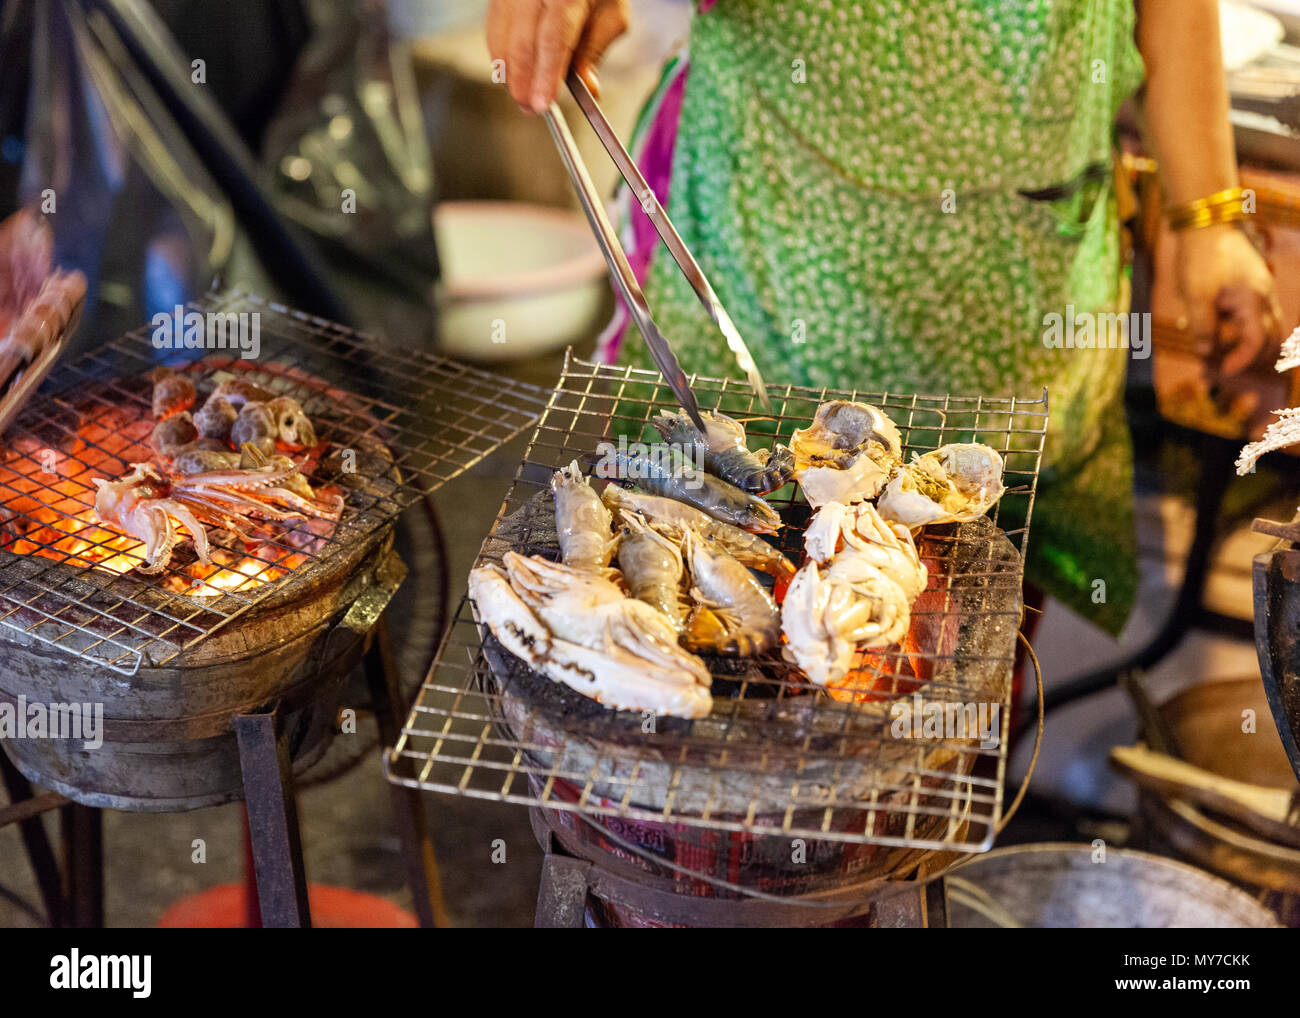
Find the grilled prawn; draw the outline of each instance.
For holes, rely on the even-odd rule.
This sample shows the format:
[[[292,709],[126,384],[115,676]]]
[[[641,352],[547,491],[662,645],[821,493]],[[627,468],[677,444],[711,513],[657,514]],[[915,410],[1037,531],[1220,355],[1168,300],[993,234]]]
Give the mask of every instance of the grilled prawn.
[[[684,542],[687,531],[693,531],[706,539],[714,546],[728,553],[745,565],[773,576],[779,593],[795,574],[794,564],[775,547],[756,535],[714,518],[691,506],[674,500],[609,484],[602,494],[603,503],[625,523],[630,515],[640,514],[654,529],[678,546]]]
[[[794,471],[794,460],[789,448],[779,445],[752,453],[747,446],[744,428],[737,420],[718,412],[700,411],[706,427],[702,433],[686,414],[665,411],[650,422],[667,442],[685,447],[693,446],[699,450],[706,470],[749,494],[760,495],[777,490],[789,481]]]
[[[665,615],[679,633],[683,630],[689,607],[680,595],[684,571],[682,556],[678,545],[653,529],[640,513],[620,514],[623,529],[618,548],[618,561],[623,578],[632,596],[647,603]]]
[[[771,597],[744,565],[726,553],[711,549],[706,542],[692,531],[687,531],[683,550],[688,563],[692,584],[691,595],[696,604],[687,620],[684,638],[686,646],[693,650],[707,650],[726,655],[747,656],[761,654],[776,643],[780,634],[780,614]]]
[[[697,468],[676,449],[660,446],[643,453],[621,448],[612,453],[612,465],[615,478],[628,479],[647,492],[673,499],[694,507],[714,518],[756,533],[775,533],[783,525],[779,515],[767,502]]]
[[[612,522],[611,514],[579,469],[575,461],[552,475],[551,486],[555,502],[556,523],[562,558],[566,565],[589,570],[601,570],[608,566],[614,552],[616,541],[611,532]]]

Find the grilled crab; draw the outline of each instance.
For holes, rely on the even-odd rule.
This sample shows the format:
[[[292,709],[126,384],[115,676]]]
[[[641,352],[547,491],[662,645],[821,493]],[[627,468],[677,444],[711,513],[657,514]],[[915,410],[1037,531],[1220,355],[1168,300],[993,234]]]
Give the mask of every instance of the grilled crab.
[[[831,501],[850,504],[874,497],[879,492],[902,459],[901,435],[893,421],[879,408],[863,403],[835,399],[819,406],[811,425],[792,434],[789,445],[794,458],[795,476],[800,482],[808,501],[815,509]]]
[[[576,569],[538,558],[507,553],[504,568],[489,564],[470,571],[469,590],[479,622],[487,626],[506,649],[554,681],[561,682],[611,709],[648,710],[672,716],[691,718],[706,716],[712,708],[709,674],[700,660],[677,646],[675,630],[664,616],[643,602],[625,596],[613,583],[593,571]]]
[[[787,640],[783,656],[798,665],[815,685],[833,685],[849,673],[859,649],[888,647],[899,642],[909,630],[912,604],[926,585],[927,573],[907,528],[887,522],[869,503],[852,507],[830,502],[816,513],[804,536],[808,560],[792,581],[782,604],[781,625]]]
[[[913,529],[929,524],[972,521],[985,514],[1004,493],[1002,456],[990,447],[976,443],[948,444],[916,458],[899,470],[878,499],[877,506],[882,517]]]

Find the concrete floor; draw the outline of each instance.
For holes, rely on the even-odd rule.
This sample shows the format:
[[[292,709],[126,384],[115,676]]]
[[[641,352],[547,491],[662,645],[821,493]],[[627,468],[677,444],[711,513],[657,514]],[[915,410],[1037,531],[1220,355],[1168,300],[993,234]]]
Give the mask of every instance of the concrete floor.
[[[110,926],[155,925],[171,903],[188,894],[242,878],[241,806],[233,805],[183,814],[157,815],[105,812],[106,914]],[[456,926],[530,926],[541,858],[522,807],[431,795],[426,796],[449,914]],[[307,787],[299,797],[308,879],[370,892],[409,908],[385,778],[373,749],[356,767],[336,780]],[[1036,643],[1048,686],[1113,659],[1152,633],[1168,609],[1188,536],[1186,501],[1153,492],[1139,500],[1144,582],[1138,610],[1121,643],[1111,640],[1057,605],[1049,604]],[[1109,773],[1104,760],[1109,746],[1133,739],[1131,712],[1120,693],[1107,693],[1052,715],[1033,787],[1037,793],[1120,815],[1131,806],[1131,789]],[[522,437],[442,489],[437,498],[445,531],[453,611],[464,592],[464,580],[524,450]],[[400,652],[403,682],[412,690],[420,677],[433,635],[435,557],[423,517],[416,512],[406,519],[400,542],[411,573],[390,613]],[[1209,677],[1257,673],[1252,642],[1196,632],[1152,676],[1158,699],[1187,682]],[[39,900],[14,826],[0,829],[0,926],[37,925],[22,903]],[[1248,618],[1251,606],[1242,575],[1259,538],[1238,534],[1221,549],[1208,600],[1218,610]],[[1030,806],[1006,834],[1004,842],[1078,836]],[[348,756],[372,730],[341,738],[317,772]],[[540,379],[556,377],[559,362],[532,366],[529,373]],[[193,863],[191,845],[197,837],[207,842],[206,863]],[[506,841],[505,862],[492,861],[496,839]],[[1023,752],[1012,767],[1012,782],[1023,774]]]

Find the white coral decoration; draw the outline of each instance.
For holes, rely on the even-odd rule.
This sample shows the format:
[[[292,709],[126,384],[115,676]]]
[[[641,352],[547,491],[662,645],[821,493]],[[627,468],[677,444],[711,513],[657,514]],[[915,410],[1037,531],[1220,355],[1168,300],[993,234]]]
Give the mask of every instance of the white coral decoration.
[[[1300,407],[1273,411],[1278,420],[1269,424],[1261,439],[1245,446],[1236,461],[1236,470],[1239,476],[1252,471],[1260,456],[1268,452],[1284,448],[1300,442]],[[1300,328],[1297,328],[1283,343],[1275,369],[1280,373],[1300,367]]]

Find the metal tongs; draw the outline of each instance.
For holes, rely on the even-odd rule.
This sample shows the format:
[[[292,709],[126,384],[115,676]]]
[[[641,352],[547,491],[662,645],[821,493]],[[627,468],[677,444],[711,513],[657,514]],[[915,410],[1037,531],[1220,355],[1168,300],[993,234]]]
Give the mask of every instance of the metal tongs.
[[[650,350],[653,359],[684,410],[699,429],[704,430],[698,402],[666,337],[659,330],[615,231],[608,218],[560,108],[553,101],[546,114],[547,124],[611,271],[612,276]],[[771,403],[762,378],[747,347],[701,269],[672,224],[654,192],[619,139],[581,76],[571,68],[565,78],[571,93],[713,321],[719,328],[765,411],[771,412]]]

